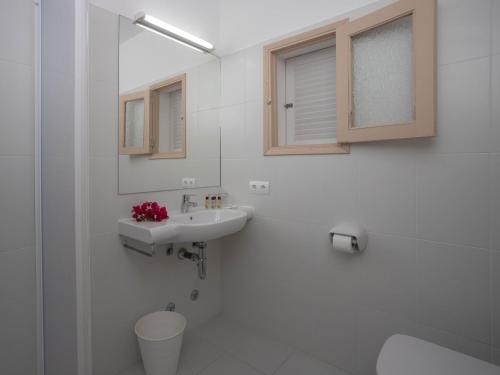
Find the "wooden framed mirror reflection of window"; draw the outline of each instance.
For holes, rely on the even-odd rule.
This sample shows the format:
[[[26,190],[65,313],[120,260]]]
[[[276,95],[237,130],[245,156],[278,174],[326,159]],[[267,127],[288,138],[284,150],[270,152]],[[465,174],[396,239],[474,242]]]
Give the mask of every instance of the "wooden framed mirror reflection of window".
[[[153,144],[151,137],[150,112],[150,94],[149,90],[145,90],[120,96],[119,103],[119,153],[122,155],[138,155],[149,154],[152,152]]]
[[[155,84],[151,88],[152,129],[154,142],[151,159],[186,158],[186,73]]]

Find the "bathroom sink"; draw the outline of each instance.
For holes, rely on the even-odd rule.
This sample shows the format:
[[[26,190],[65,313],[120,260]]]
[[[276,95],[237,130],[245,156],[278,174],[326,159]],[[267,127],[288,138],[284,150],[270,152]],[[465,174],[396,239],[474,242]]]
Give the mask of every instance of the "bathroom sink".
[[[126,237],[148,244],[154,244],[159,245],[167,243],[194,242],[208,241],[223,237],[240,231],[245,225],[252,215],[253,208],[246,206],[236,208],[229,208],[202,210],[198,210],[187,213],[177,213],[171,214],[170,218],[165,221],[160,223],[150,222],[136,222],[133,218],[119,220],[119,234]]]

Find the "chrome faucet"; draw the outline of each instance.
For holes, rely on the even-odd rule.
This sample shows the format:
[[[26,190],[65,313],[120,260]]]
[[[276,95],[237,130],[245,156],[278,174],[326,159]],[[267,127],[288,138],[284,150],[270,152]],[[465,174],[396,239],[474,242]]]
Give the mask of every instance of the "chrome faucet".
[[[190,207],[195,207],[199,204],[197,202],[193,202],[189,199],[195,195],[189,194],[183,194],[182,198],[181,209],[181,213],[186,213],[188,212]]]

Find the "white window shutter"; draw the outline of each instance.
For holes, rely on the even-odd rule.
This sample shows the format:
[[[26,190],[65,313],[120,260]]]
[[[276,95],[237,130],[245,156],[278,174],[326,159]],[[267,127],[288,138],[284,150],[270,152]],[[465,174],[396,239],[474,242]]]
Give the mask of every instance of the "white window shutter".
[[[332,46],[290,58],[285,60],[286,90],[286,134],[287,144],[336,143],[336,53],[335,46]]]
[[[182,148],[181,130],[182,130],[181,123],[182,125],[181,112],[181,97],[182,95],[181,90],[175,90],[169,93],[169,100],[170,108],[169,112],[170,116],[171,132],[171,150],[178,150]]]

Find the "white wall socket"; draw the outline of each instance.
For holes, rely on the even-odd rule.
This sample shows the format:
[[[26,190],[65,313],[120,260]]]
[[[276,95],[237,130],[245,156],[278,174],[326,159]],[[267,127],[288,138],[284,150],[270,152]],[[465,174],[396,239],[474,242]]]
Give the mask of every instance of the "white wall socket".
[[[182,178],[182,187],[188,188],[192,188],[196,186],[196,179],[193,177],[186,177]]]
[[[250,181],[249,184],[249,192],[253,194],[269,194],[270,184],[268,181]]]

